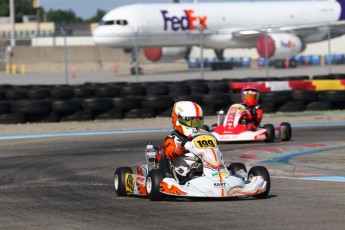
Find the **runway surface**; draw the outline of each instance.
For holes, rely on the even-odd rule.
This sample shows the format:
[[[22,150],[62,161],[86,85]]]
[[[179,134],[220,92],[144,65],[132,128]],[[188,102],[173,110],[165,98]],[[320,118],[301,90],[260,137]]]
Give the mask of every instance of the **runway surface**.
[[[57,136],[34,138],[0,140],[0,229],[180,229],[333,229],[344,229],[345,223],[344,215],[345,211],[345,146],[344,135],[345,125],[324,127],[293,127],[293,137],[291,142],[231,144],[221,144],[226,163],[241,161],[249,167],[253,165],[264,165],[269,169],[272,179],[271,191],[268,198],[263,200],[247,199],[229,199],[225,200],[211,199],[205,200],[171,199],[161,202],[151,202],[146,199],[134,197],[117,197],[113,189],[113,173],[118,166],[129,166],[134,168],[144,160],[144,151],[147,141],[151,140],[154,145],[161,145],[168,132],[162,132],[118,134],[73,136]]]

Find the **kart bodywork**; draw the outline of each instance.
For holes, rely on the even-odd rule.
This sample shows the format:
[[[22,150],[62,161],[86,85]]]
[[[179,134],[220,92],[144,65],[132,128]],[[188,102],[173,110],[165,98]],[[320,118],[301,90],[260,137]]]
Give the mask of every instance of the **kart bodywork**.
[[[256,198],[264,198],[268,195],[270,188],[270,177],[266,168],[262,166],[256,166],[250,169],[248,173],[246,167],[241,163],[234,163],[227,167],[225,166],[222,154],[218,146],[216,138],[212,134],[204,132],[187,137],[185,141],[181,143],[189,152],[184,156],[189,159],[194,159],[195,163],[190,166],[190,170],[186,177],[182,178],[178,176],[174,168],[170,159],[166,158],[159,148],[155,148],[150,144],[146,150],[146,163],[140,164],[137,168],[136,173],[133,173],[131,168],[127,167],[118,168],[115,172],[114,179],[114,185],[116,193],[120,196],[131,195],[146,196],[151,200],[163,200],[165,196],[188,197],[200,197],[219,198],[245,196],[252,196]]]
[[[220,116],[222,116],[222,113],[218,113],[218,124],[213,126],[209,129],[219,142],[225,142],[250,141],[258,141],[273,142],[276,140],[289,141],[291,138],[292,131],[290,123],[284,122],[277,126],[273,126],[272,124],[266,124],[262,127],[260,127],[256,130],[248,130],[246,125],[246,121],[242,119],[245,114],[249,112],[247,110],[242,104],[233,104],[229,109],[222,122]]]

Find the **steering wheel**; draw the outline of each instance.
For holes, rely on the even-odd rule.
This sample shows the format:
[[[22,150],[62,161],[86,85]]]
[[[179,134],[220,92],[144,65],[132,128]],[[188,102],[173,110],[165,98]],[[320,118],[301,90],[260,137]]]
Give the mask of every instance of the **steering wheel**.
[[[194,138],[194,137],[190,135],[191,136],[186,137],[181,143],[182,144],[180,144],[183,148],[187,142],[193,140]]]

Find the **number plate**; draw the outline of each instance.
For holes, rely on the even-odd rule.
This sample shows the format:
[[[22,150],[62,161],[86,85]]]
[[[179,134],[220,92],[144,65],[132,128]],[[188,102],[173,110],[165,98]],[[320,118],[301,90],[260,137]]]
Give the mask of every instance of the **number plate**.
[[[199,148],[216,148],[217,146],[217,142],[215,138],[211,136],[204,135],[196,137],[194,140],[193,140],[196,147]]]

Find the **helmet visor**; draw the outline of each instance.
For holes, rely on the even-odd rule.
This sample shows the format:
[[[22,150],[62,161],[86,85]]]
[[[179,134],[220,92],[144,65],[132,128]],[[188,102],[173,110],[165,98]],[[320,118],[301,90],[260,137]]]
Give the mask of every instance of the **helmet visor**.
[[[258,101],[259,99],[259,93],[257,91],[247,90],[245,91],[243,91],[242,96],[243,94],[243,98],[247,101]]]
[[[185,117],[179,116],[178,120],[180,124],[187,125],[185,126],[196,128],[202,128],[203,124],[203,117]]]

